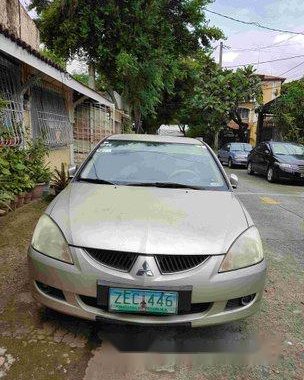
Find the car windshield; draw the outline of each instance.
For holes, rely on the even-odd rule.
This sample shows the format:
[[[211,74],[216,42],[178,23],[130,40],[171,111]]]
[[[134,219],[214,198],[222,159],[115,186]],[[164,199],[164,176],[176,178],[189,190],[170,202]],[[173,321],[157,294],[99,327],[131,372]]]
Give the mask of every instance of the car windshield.
[[[98,148],[91,157],[79,175],[77,179],[91,182],[108,183],[122,185],[131,185],[169,187],[185,187],[201,189],[228,190],[228,186],[221,172],[214,159],[206,147],[201,144],[191,144],[117,140],[109,139],[100,144]]]
[[[252,150],[252,146],[250,144],[244,143],[232,143],[231,146],[231,150],[234,151],[241,151],[250,152]]]
[[[271,143],[271,147],[273,151],[274,154],[279,155],[297,155],[304,156],[304,146],[299,144],[285,143]]]

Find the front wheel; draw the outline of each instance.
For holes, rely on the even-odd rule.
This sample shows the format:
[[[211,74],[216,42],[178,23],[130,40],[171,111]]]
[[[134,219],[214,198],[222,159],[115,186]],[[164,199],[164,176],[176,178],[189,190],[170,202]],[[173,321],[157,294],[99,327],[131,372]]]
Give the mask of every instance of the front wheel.
[[[249,160],[247,167],[247,172],[249,175],[253,175],[254,173],[254,171],[252,167],[252,164]]]
[[[275,176],[274,172],[273,167],[269,167],[267,171],[267,181],[271,183],[275,182]]]

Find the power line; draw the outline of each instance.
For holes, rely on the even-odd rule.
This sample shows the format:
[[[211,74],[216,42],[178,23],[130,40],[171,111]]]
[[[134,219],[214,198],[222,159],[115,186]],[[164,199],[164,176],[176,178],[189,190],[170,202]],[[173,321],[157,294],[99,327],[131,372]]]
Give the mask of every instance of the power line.
[[[240,23],[255,26],[264,29],[272,31],[274,31],[282,33],[287,33],[297,35],[304,35],[304,33],[302,32],[296,32],[288,30],[273,28],[263,25],[257,22],[251,22],[242,20],[229,16],[213,11],[209,10],[210,9],[205,9],[205,11],[233,21]]]
[[[264,61],[258,62],[248,63],[236,65],[226,66],[224,67],[228,68],[232,68],[245,66],[252,65],[256,65],[275,62],[282,61],[284,61],[297,58],[301,58],[304,57],[304,55],[298,55],[296,56],[282,58],[271,60]]]
[[[272,44],[274,45],[264,46],[263,46],[259,48],[249,48],[239,49],[235,48],[227,49],[227,50],[235,52],[253,52],[268,49],[284,47],[289,46],[296,46],[299,44],[286,44],[280,45]]]
[[[304,61],[300,63],[290,69],[286,71],[279,75],[283,75],[286,74],[295,69],[304,64]]]

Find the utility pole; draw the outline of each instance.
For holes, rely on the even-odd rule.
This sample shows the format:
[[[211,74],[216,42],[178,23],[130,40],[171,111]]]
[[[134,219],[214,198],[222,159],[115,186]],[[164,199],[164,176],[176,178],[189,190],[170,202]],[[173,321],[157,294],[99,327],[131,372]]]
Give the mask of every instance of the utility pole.
[[[219,48],[219,67],[222,68],[223,52],[223,43],[221,40]],[[214,149],[217,151],[219,147],[219,131],[218,129],[215,133],[214,138]]]
[[[221,40],[220,44],[219,57],[219,64],[220,68],[222,68],[222,64],[223,52],[223,43]]]

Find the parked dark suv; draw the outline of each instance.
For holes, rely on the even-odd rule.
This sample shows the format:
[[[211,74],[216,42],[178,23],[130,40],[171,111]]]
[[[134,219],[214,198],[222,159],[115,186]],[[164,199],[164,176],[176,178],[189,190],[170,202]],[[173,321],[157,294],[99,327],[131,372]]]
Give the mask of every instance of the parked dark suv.
[[[254,148],[248,156],[247,169],[248,174],[252,174],[257,173],[266,175],[268,181],[271,182],[282,179],[295,180],[304,182],[304,146],[296,143],[276,142],[265,142],[261,143]]]

